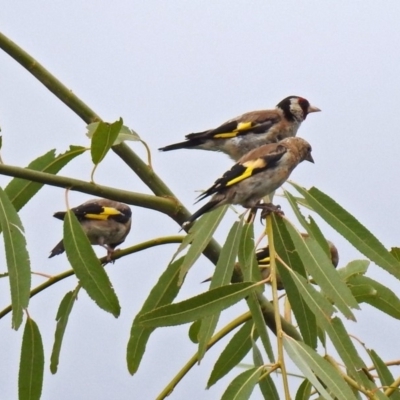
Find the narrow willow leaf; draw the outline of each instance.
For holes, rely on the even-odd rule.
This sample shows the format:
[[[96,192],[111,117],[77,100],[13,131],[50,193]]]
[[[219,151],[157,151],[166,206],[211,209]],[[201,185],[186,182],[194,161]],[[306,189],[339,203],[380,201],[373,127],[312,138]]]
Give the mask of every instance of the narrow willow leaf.
[[[149,295],[143,305],[141,309],[133,321],[128,343],[126,357],[129,372],[133,375],[138,369],[150,337],[154,330],[154,328],[145,328],[139,323],[140,316],[148,312],[157,308],[171,303],[179,293],[180,287],[178,283],[179,272],[184,258],[180,258],[171,264],[169,264],[166,270],[161,275],[158,281],[151,290]]]
[[[243,276],[243,281],[257,281],[261,280],[261,274],[258,265],[255,253],[254,234],[254,227],[253,223],[245,223],[242,233],[242,237],[240,241],[238,256],[239,263]]]
[[[93,133],[91,141],[91,152],[92,160],[95,165],[99,164],[104,158],[114,143],[117,138],[123,124],[122,117],[119,120],[111,124],[103,122],[98,122],[98,125]]]
[[[351,290],[354,296],[359,303],[365,302],[366,298],[372,297],[376,296],[377,292],[376,291],[372,286],[368,285],[360,285],[352,283],[348,283]]]
[[[399,262],[400,260],[400,248],[396,247],[392,247],[394,248],[391,248],[390,252]]]
[[[380,241],[355,218],[328,196],[314,187],[307,191],[298,185],[291,183],[304,197],[310,205],[324,220],[344,237],[358,250],[372,261],[393,275],[400,280],[400,262],[384,247]]]
[[[69,316],[72,310],[74,304],[77,299],[78,293],[80,289],[80,285],[78,285],[75,290],[67,293],[62,300],[59,307],[56,318],[57,323],[54,342],[51,357],[50,371],[54,374],[57,372],[62,343],[65,332],[68,322]]]
[[[230,283],[237,255],[243,227],[243,218],[239,221],[235,222],[229,232],[225,243],[221,250],[219,258],[210,285],[210,290]],[[198,336],[199,340],[198,358],[199,362],[203,357],[207,348],[207,345],[213,334],[217,325],[219,318],[219,313],[216,313],[203,319],[201,325]]]
[[[22,323],[23,315],[23,310],[28,307],[30,292],[31,278],[30,261],[28,252],[26,246],[26,241],[23,227],[18,214],[4,191],[0,187],[0,222],[3,232],[7,266],[10,284],[12,309],[12,328],[17,330]]]
[[[258,347],[256,343],[256,340],[252,337],[251,336],[252,351],[253,355],[253,359],[254,365],[258,367],[263,366],[264,366],[264,363],[263,358],[261,352]]]
[[[275,358],[273,352],[273,351],[267,329],[260,303],[258,300],[256,293],[251,293],[247,298],[247,303],[252,316],[253,321],[264,348],[271,363],[275,362]]]
[[[120,315],[120,307],[118,299],[113,289],[109,278],[97,257],[87,237],[73,212],[68,211],[64,219],[64,234],[63,239],[67,257],[74,271],[82,286],[99,307],[117,317]]]
[[[326,331],[330,338],[336,350],[343,361],[347,369],[347,373],[361,385],[365,387],[375,388],[363,371],[366,370],[367,367],[359,355],[342,322],[339,318],[335,317],[331,321],[321,325]]]
[[[132,375],[137,372],[146,348],[147,343],[154,329],[155,328],[145,328],[139,323],[140,316],[154,309],[171,303],[179,293],[178,278],[181,265],[183,261],[182,257],[173,263],[168,265],[167,269],[163,272],[155,286],[151,289],[150,293],[138,314],[136,316],[133,322],[127,347],[127,362],[128,370]]]
[[[395,293],[385,286],[374,280],[368,277],[364,276],[355,276],[348,280],[348,285],[361,286],[366,285],[373,289],[372,293],[362,296],[358,295],[358,301],[362,301],[367,303],[374,307],[391,316],[396,319],[400,319],[400,300]]]
[[[142,141],[140,137],[135,131],[124,125],[121,128],[117,137],[113,144],[113,146],[117,145],[125,141],[137,141],[141,142]],[[91,139],[99,124],[99,122],[95,122],[90,124],[87,126],[88,131],[85,135]]]
[[[369,260],[354,260],[350,262],[344,267],[337,270],[341,278],[344,282],[347,282],[351,277],[359,275],[364,275],[367,271],[370,263]]]
[[[324,383],[328,390],[332,392],[338,400],[357,400],[353,393],[347,384],[332,365],[304,343],[298,342],[284,335],[283,340],[284,347],[290,357],[293,361],[306,377],[320,393],[327,400],[332,398],[321,384],[320,381]]]
[[[311,392],[312,386],[309,380],[307,379],[305,379],[301,384],[298,389],[296,395],[295,400],[309,400]]]
[[[276,387],[270,375],[268,375],[263,378],[260,377],[258,383],[260,390],[263,395],[264,399],[273,400],[279,400],[279,395],[277,391]],[[265,372],[264,363],[261,352],[256,343],[256,338],[251,337],[253,356],[254,366],[263,368],[263,372]]]
[[[245,400],[249,399],[260,376],[262,372],[262,368],[252,368],[240,374],[231,382],[221,398],[221,400]]]
[[[292,310],[297,322],[304,341],[314,349],[317,345],[317,328],[315,316],[305,302],[298,289],[291,275],[281,263],[277,260],[277,267],[285,288]],[[272,221],[275,249],[280,258],[294,271],[306,278],[306,272],[301,259],[298,254],[288,231],[282,218],[278,218],[273,214]]]
[[[385,389],[390,387],[394,383],[394,379],[392,373],[384,362],[374,350],[367,350],[370,357],[374,365],[379,377],[381,384],[380,386],[384,387]],[[398,386],[396,384],[396,388],[390,396],[390,400],[400,400],[400,394]]]
[[[251,334],[253,325],[253,321],[250,320],[245,323],[235,334],[221,353],[213,368],[207,383],[207,388],[209,388],[217,382],[239,364],[252,348]]]
[[[313,237],[319,244],[326,254],[329,256],[330,252],[328,243],[318,226],[313,219],[309,216],[310,222],[308,223],[305,217],[301,213],[295,198],[290,192],[284,191],[285,196],[288,200],[297,218],[301,224],[307,232],[309,236]]]
[[[260,377],[258,384],[262,394],[265,400],[280,400],[279,394],[275,385],[275,384],[270,375],[265,376],[264,378]]]
[[[297,272],[289,270],[293,280],[295,283],[302,297],[305,301],[310,309],[314,314],[318,323],[320,323],[319,320],[330,320],[331,316],[335,310],[331,303],[307,281],[299,274]]]
[[[70,146],[70,149],[63,153],[55,157],[55,150],[51,150],[45,154],[32,161],[27,167],[27,169],[54,174],[58,173],[63,167],[76,157],[82,154],[87,150],[85,147],[77,146]],[[13,178],[4,190],[18,212],[43,186],[42,183],[35,182],[19,178]]]
[[[26,323],[24,330],[22,342],[21,355],[18,380],[19,398],[21,400],[39,400],[41,396],[43,382],[44,364],[44,353],[41,335],[37,325],[34,320],[28,317]]]
[[[193,240],[182,264],[180,275],[179,284],[181,284],[183,279],[191,267],[200,256],[212,238],[213,235],[227,210],[228,206],[223,206],[205,214],[190,230],[191,232],[193,228],[194,235]],[[183,242],[182,244],[178,250],[183,247]],[[174,256],[175,259],[177,253]]]
[[[305,266],[316,282],[325,293],[335,304],[338,309],[349,319],[355,320],[354,315],[348,307],[359,308],[357,301],[353,296],[350,290],[340,278],[327,255],[315,240],[310,237],[304,239],[289,221],[285,220],[285,225]]]
[[[199,332],[201,325],[202,320],[197,320],[192,323],[189,329],[188,335],[190,339],[193,343],[198,344],[199,342]]]
[[[255,290],[258,284],[247,283],[240,283],[224,286],[214,289],[181,302],[161,307],[140,316],[139,322],[142,326],[147,327],[172,326],[187,323],[213,314],[213,313],[221,311],[231,306],[239,301],[250,293]]]

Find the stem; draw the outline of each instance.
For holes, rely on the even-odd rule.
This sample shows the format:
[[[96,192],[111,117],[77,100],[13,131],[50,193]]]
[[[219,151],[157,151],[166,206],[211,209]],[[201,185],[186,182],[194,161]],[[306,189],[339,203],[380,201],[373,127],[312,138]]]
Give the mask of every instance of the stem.
[[[153,209],[169,215],[176,214],[177,203],[169,199],[156,196],[122,190],[109,187],[62,176],[9,165],[0,164],[0,174],[28,180],[63,188],[67,188],[71,190],[108,198],[112,200],[125,202],[132,205]]]
[[[102,119],[83,102],[69,89],[65,86],[31,56],[16,44],[0,32],[0,48],[2,49],[34,76],[57,97],[88,124],[94,122],[99,121]]]
[[[392,384],[384,391],[384,395],[388,397],[390,397],[394,391],[398,390],[398,389],[400,385],[400,377],[399,377],[395,380],[394,380]]]
[[[111,257],[112,260],[116,260],[127,255],[135,253],[146,249],[165,244],[177,243],[181,243],[184,237],[183,235],[176,235],[170,236],[157,238],[146,241],[130,247],[126,249],[122,250],[118,250],[113,253]],[[34,297],[34,296],[47,288],[64,279],[73,275],[74,275],[74,271],[71,269],[55,276],[51,277],[45,282],[30,291],[30,298]],[[0,319],[6,315],[12,310],[12,306],[10,305],[0,311]],[[107,257],[104,257],[99,260],[103,263],[107,262]]]
[[[290,399],[290,394],[289,389],[288,380],[284,358],[282,337],[283,333],[280,314],[279,309],[279,304],[277,284],[276,254],[274,244],[271,215],[268,215],[266,219],[266,227],[268,239],[269,250],[270,256],[270,260],[272,292],[275,316],[276,329],[278,353],[278,363],[281,369],[282,373],[283,384],[285,395],[285,399]]]
[[[0,33],[0,47],[36,78],[51,92],[65,104],[83,120],[87,124],[101,120],[101,118],[69,89],[65,86],[38,62],[21,48],[5,36],[4,34]],[[181,226],[188,218],[190,214],[183,205],[179,201],[172,192],[151,168],[132,151],[127,144],[122,143],[111,148],[138,176],[153,192],[157,196],[169,198],[175,200],[175,212],[169,215]],[[216,241],[212,239],[205,249],[203,253],[215,265],[219,257],[220,247]]]
[[[190,359],[174,377],[157,397],[156,400],[160,400],[164,399],[171,394],[174,389],[177,385],[195,364],[198,360],[199,353],[197,351]],[[251,312],[246,312],[234,320],[224,327],[212,337],[206,347],[206,351],[237,327],[251,319]]]
[[[366,389],[359,385],[356,381],[351,378],[346,374],[344,374],[342,370],[334,359],[334,358],[328,355],[327,354],[324,358],[334,367],[346,382],[356,390],[364,394],[370,399],[378,399],[372,392]]]

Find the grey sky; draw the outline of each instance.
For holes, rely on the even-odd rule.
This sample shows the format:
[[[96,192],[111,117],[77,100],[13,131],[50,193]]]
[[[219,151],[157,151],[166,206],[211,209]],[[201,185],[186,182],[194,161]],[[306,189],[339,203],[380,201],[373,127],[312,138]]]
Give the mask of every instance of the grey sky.
[[[400,245],[399,225],[400,215],[398,181],[400,158],[399,75],[400,55],[399,2],[347,1],[325,2],[217,1],[171,1],[67,2],[42,0],[33,2],[3,1],[0,17],[1,31],[39,61],[104,119],[111,121],[123,116],[125,124],[136,130],[152,149],[155,170],[185,204],[194,211],[195,190],[208,188],[232,163],[226,156],[198,151],[157,152],[157,148],[181,140],[185,134],[207,129],[246,111],[271,107],[288,95],[301,95],[322,109],[322,113],[310,114],[298,133],[312,144],[315,164],[303,163],[292,173],[292,179],[306,187],[316,186],[334,198],[382,240],[387,247]],[[117,320],[101,311],[81,292],[66,333],[58,374],[52,377],[48,370],[57,308],[64,294],[75,287],[74,277],[64,281],[31,300],[30,314],[38,323],[44,340],[46,363],[43,399],[153,399],[197,349],[187,339],[187,326],[159,330],[152,337],[139,372],[132,378],[125,367],[125,350],[132,320],[177,247],[170,244],[164,248],[133,255],[108,268],[122,306],[122,316]],[[55,146],[61,153],[71,144],[88,145],[84,123],[5,53],[0,52],[0,122],[3,138],[2,157],[6,163],[23,166]],[[61,237],[62,225],[50,215],[64,208],[64,190],[46,187],[21,213],[27,234],[33,270],[55,275],[69,267],[64,255],[48,260],[48,253]],[[360,323],[348,325],[349,330],[388,359],[400,358],[392,349],[384,348],[392,329],[398,330],[398,323],[363,305],[363,312],[356,314]],[[18,366],[22,329],[16,333],[10,329],[10,319],[6,318],[0,322],[0,385],[4,398],[16,398]],[[223,346],[218,346],[184,380],[172,395],[172,399],[217,399],[238,370],[208,391],[203,390],[216,356]],[[143,209],[133,208],[133,231],[124,245],[128,246],[154,237],[178,233],[178,226],[165,217]],[[148,191],[120,160],[111,153],[97,171],[97,182],[137,191]],[[179,297],[183,299],[205,289],[198,283],[211,273],[211,264],[204,258],[190,273]],[[89,180],[91,167],[90,156],[86,154],[63,170],[61,174]],[[325,234],[338,245],[342,265],[361,256],[329,228]],[[398,292],[398,282],[371,265],[369,275],[379,279]],[[9,303],[9,293],[5,280],[1,280],[1,309]],[[89,197],[71,192],[70,200],[75,206]],[[222,226],[229,227],[235,217],[231,212]],[[227,233],[222,228],[216,236],[222,243]],[[141,145],[130,144],[134,150],[144,156]],[[9,179],[0,175],[0,185],[5,185]],[[221,319],[227,322],[237,310]],[[43,280],[35,277],[33,281],[35,286]],[[382,331],[383,320],[388,328]],[[254,399],[261,398],[255,390]]]

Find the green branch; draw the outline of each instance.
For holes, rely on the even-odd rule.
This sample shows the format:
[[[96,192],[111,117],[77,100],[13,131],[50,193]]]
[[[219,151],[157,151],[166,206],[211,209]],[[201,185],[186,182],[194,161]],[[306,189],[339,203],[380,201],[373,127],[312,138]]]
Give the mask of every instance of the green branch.
[[[199,359],[199,354],[197,351],[173,378],[157,397],[156,400],[160,400],[164,399],[171,394],[171,393],[177,385],[196,363]],[[246,312],[235,319],[225,326],[211,338],[207,345],[206,350],[207,351],[214,345],[228,334],[238,327],[252,318],[250,312]]]
[[[176,203],[170,199],[139,193],[132,192],[91,183],[75,179],[33,170],[9,165],[0,164],[0,174],[28,180],[63,188],[67,188],[71,190],[108,198],[113,200],[125,202],[132,205],[151,209],[159,211],[169,215],[175,215],[177,207]]]
[[[125,249],[120,249],[116,251],[112,255],[110,259],[114,261],[120,258],[143,250],[161,245],[168,244],[177,243],[181,243],[185,236],[181,235],[170,236],[157,238],[146,241],[130,247]],[[45,282],[41,284],[35,288],[31,290],[30,294],[30,298],[34,297],[37,294],[58,282],[75,274],[72,269],[64,272],[55,276],[51,277]],[[0,319],[6,315],[12,310],[12,306],[10,305],[0,311]],[[107,257],[104,257],[99,260],[103,264],[107,262]]]
[[[51,74],[36,60],[16,44],[0,32],[0,48],[2,49],[40,81],[45,86],[57,97],[88,124],[100,120],[100,117],[83,102],[69,89],[65,86]]]

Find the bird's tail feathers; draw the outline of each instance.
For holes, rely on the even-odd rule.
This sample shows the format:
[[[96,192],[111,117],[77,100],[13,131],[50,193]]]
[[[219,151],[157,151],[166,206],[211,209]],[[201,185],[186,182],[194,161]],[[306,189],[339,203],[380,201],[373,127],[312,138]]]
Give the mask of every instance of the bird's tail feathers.
[[[49,258],[51,258],[57,255],[62,254],[65,250],[63,243],[63,240],[61,240],[51,251]]]
[[[56,219],[64,220],[64,218],[66,214],[66,212],[62,211],[61,212],[57,212],[53,214],[53,217],[58,218]]]
[[[189,218],[185,223],[185,225],[193,222],[201,216],[214,208],[218,205],[219,205],[221,200],[219,199],[215,200],[212,200],[207,203],[198,210],[192,215]]]
[[[196,146],[197,144],[190,141],[183,141],[185,142],[181,142],[169,145],[158,149],[160,151],[168,151],[180,149],[187,149]]]

